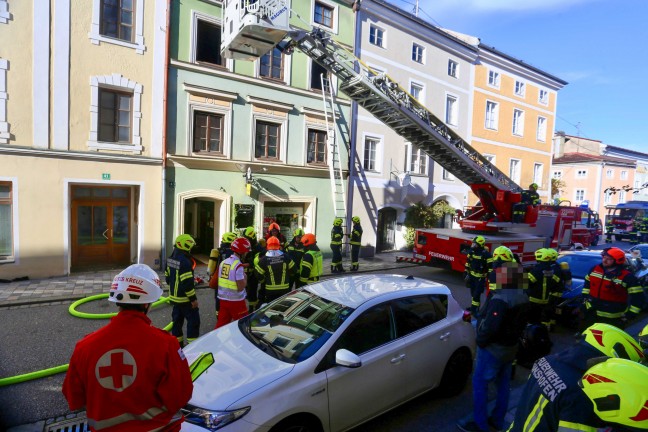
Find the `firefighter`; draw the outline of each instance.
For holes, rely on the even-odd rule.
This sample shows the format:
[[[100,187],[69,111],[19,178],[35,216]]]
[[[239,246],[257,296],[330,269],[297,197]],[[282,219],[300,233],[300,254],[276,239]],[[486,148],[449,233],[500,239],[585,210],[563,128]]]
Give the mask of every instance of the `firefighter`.
[[[644,357],[640,347],[632,337],[622,330],[607,324],[597,323],[586,329],[577,343],[565,350],[539,359],[534,365],[521,395],[510,432],[518,432],[532,430],[540,432],[549,431],[595,431],[598,421],[593,415],[590,402],[577,384],[593,360],[602,356],[619,357],[635,362],[641,361]]]
[[[488,275],[488,288],[489,286],[488,294],[489,296],[497,289],[496,276],[495,270],[499,267],[505,262],[516,262],[514,255],[510,249],[506,246],[501,245],[494,249],[492,256],[492,262],[490,271]]]
[[[265,238],[266,242],[270,237],[275,237],[279,239],[282,248],[285,248],[287,244],[286,237],[281,233],[279,224],[275,223],[277,222],[272,222],[268,227],[267,234],[266,232]]]
[[[316,235],[308,233],[303,235],[301,240],[304,247],[304,252],[300,266],[300,275],[298,283],[298,287],[300,287],[319,281],[322,274],[323,262],[322,254],[316,243]]]
[[[527,291],[530,303],[529,318],[529,323],[534,324],[542,323],[550,331],[555,323],[554,311],[556,305],[562,296],[565,284],[565,277],[560,266],[555,264],[554,254],[555,250],[548,248],[541,248],[535,251],[536,265],[529,271],[528,276],[529,283]]]
[[[290,280],[294,267],[294,262],[281,249],[280,239],[271,236],[267,241],[267,251],[265,255],[261,257],[255,267],[260,279],[264,280],[263,288],[259,290],[259,299],[260,303],[267,303],[282,296],[290,291]]]
[[[342,245],[342,240],[344,235],[342,227],[343,219],[341,218],[335,218],[333,223],[333,227],[331,231],[331,238],[330,247],[333,253],[331,265],[331,273],[340,273],[345,271],[342,265],[342,255],[341,251]]]
[[[640,226],[638,243],[644,243],[648,242],[648,217],[643,217],[641,221],[641,225]]]
[[[217,270],[220,265],[220,263],[232,255],[231,242],[237,238],[236,234],[232,232],[227,232],[223,234],[219,247],[216,251],[215,268],[209,272],[210,274],[210,279],[209,284],[210,288],[214,289],[215,303],[215,310],[218,314],[219,307],[218,290],[217,292],[218,284],[218,274]],[[210,267],[212,264],[212,258],[210,255]]]
[[[169,300],[173,306],[172,315],[172,334],[177,338],[180,345],[184,347],[183,336],[183,329],[185,318],[187,322],[187,331],[186,340],[188,344],[199,337],[200,323],[199,307],[194,284],[194,270],[197,263],[190,253],[195,244],[194,238],[187,234],[181,234],[176,238],[172,254],[167,260],[167,267],[165,273],[166,282],[169,286]]]
[[[302,257],[304,253],[303,245],[301,242],[302,237],[304,233],[303,229],[298,228],[293,232],[293,237],[289,243],[286,249],[289,257],[294,263],[294,270],[291,276],[291,283],[290,281],[291,288],[296,286],[299,279],[299,271]]]
[[[249,241],[251,246],[251,251],[245,255],[244,262],[246,264],[245,271],[247,278],[247,285],[246,289],[247,293],[247,299],[250,311],[251,312],[255,309],[258,303],[258,299],[259,281],[258,276],[254,268],[255,262],[259,256],[265,253],[263,246],[257,241],[257,235],[254,227],[250,226],[243,231],[243,237]]]
[[[624,267],[626,261],[625,252],[618,248],[613,247],[603,250],[602,255],[602,263],[594,267],[585,278],[582,293],[584,297],[585,322],[605,322],[622,328],[626,318],[630,319],[635,317],[641,311],[643,304],[643,289],[634,275]]]
[[[639,243],[640,234],[640,230],[641,220],[639,219],[633,219],[632,222],[632,227],[629,236],[629,241],[631,245],[635,245]]]
[[[248,314],[248,307],[246,303],[248,277],[245,271],[246,263],[246,257],[251,251],[251,243],[246,237],[238,237],[231,243],[232,255],[220,264],[218,272],[219,277],[218,282],[218,296],[220,300],[220,308],[215,328],[219,328],[243,317]]]
[[[644,351],[645,355],[648,350],[648,324],[647,324],[638,335],[638,340],[640,345]],[[644,363],[646,363],[645,360]]]
[[[353,225],[352,230],[350,235],[351,255],[351,271],[359,271],[359,254],[361,245],[361,241],[363,232],[362,228],[360,224],[360,220],[359,216],[353,216],[352,219]]]
[[[513,206],[513,216],[512,221],[515,223],[523,223],[526,213],[528,205],[535,206],[541,203],[539,195],[537,192],[538,186],[536,183],[531,183],[528,190],[522,191],[521,201]]]
[[[604,424],[597,430],[630,431],[648,430],[648,406],[646,397],[648,386],[648,367],[622,358],[609,358],[602,362],[594,365],[587,371],[579,382],[579,385],[589,401],[590,410],[593,409],[594,413]]]
[[[151,268],[143,264],[133,264],[115,276],[111,286],[108,300],[118,306],[119,312],[106,326],[86,336],[76,344],[62,388],[63,393],[71,411],[85,408],[90,430],[111,432],[123,430],[154,430],[179,431],[183,418],[180,410],[191,398],[193,386],[188,364],[177,340],[166,332],[153,326],[147,315],[152,303],[156,302],[162,294],[159,277]]]
[[[607,221],[605,226],[606,230],[606,237],[605,242],[608,244],[612,243],[613,240],[614,226],[610,217]]]
[[[480,298],[485,289],[487,276],[491,267],[492,259],[490,252],[485,247],[485,238],[481,235],[475,237],[467,254],[464,277],[467,286],[471,291],[471,313],[476,318],[480,307]]]

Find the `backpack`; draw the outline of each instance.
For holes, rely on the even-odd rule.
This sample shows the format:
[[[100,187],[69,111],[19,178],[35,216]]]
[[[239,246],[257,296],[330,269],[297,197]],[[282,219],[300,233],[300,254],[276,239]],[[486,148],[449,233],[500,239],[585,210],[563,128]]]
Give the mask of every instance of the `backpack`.
[[[530,369],[536,360],[549,354],[553,345],[550,339],[549,331],[545,325],[539,324],[528,324],[522,333],[519,342],[517,357],[517,364]]]

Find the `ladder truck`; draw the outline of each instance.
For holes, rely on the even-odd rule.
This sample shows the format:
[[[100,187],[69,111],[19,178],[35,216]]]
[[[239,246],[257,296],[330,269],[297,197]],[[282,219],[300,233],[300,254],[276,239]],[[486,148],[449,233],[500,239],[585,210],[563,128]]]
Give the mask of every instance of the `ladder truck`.
[[[254,60],[277,46],[288,54],[298,49],[338,78],[339,88],[346,95],[423,152],[457,178],[467,184],[480,202],[467,213],[457,212],[457,222],[461,229],[417,229],[412,257],[401,257],[400,261],[413,261],[421,264],[440,265],[463,271],[465,251],[477,233],[484,234],[491,250],[500,245],[507,245],[526,262],[534,261],[534,251],[541,247],[565,247],[572,243],[572,235],[581,216],[578,207],[559,206],[527,206],[524,221],[513,223],[513,206],[522,201],[522,188],[500,170],[386,74],[374,71],[353,54],[334,41],[331,35],[319,28],[307,30],[291,27],[289,23],[290,10],[284,0],[226,0],[224,4],[221,49],[223,57],[241,60]],[[591,242],[587,234],[580,241],[587,247]]]

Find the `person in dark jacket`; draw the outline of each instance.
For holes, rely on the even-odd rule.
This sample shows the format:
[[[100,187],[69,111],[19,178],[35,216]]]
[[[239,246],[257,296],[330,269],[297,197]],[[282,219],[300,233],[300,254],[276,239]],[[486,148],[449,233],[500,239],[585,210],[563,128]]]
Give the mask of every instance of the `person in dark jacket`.
[[[541,248],[535,251],[536,264],[528,273],[528,277],[529,281],[527,293],[531,304],[530,307],[529,323],[534,324],[544,324],[550,331],[554,318],[554,310],[563,293],[565,277],[562,270],[559,265],[555,265],[553,250],[549,248]]]
[[[187,324],[186,340],[188,344],[199,337],[200,321],[199,308],[194,283],[194,271],[196,263],[190,252],[195,245],[194,239],[189,234],[181,234],[176,238],[172,254],[167,260],[167,267],[165,273],[165,279],[169,287],[169,296],[170,302],[173,306],[172,315],[173,324],[171,333],[177,338],[180,345],[184,345],[183,325],[186,318]]]
[[[535,432],[572,431],[594,431],[601,424],[592,408],[592,404],[577,383],[594,360],[603,356],[623,358],[638,362],[644,358],[641,347],[631,336],[616,327],[606,324],[597,323],[585,330],[581,338],[575,345],[561,352],[540,358],[534,365],[523,392],[519,400],[513,423],[508,432],[520,432],[531,430]]]
[[[250,226],[244,230],[243,237],[249,241],[251,245],[251,251],[246,254],[244,263],[247,264],[245,271],[247,278],[247,285],[246,289],[247,295],[247,299],[249,306],[249,313],[255,310],[258,304],[259,279],[254,267],[259,258],[265,254],[265,249],[257,239],[257,235],[254,227]]]
[[[353,225],[352,230],[350,235],[351,255],[351,271],[359,271],[359,254],[361,246],[361,241],[363,233],[363,230],[360,224],[360,216],[353,216],[352,219]]]
[[[512,365],[517,353],[518,341],[526,325],[526,310],[528,303],[528,298],[524,290],[524,273],[521,265],[514,262],[504,262],[496,271],[496,280],[498,287],[485,303],[483,312],[477,324],[476,342],[478,347],[476,365],[473,374],[473,420],[465,423],[457,423],[458,428],[465,432],[489,432],[489,425],[498,430],[502,430],[504,426],[504,417],[507,411],[510,392],[509,386],[512,373]],[[497,387],[496,403],[489,419],[487,407],[488,399],[488,385],[492,381]]]
[[[259,299],[260,303],[266,303],[276,299],[286,294],[290,291],[290,278],[293,271],[294,263],[281,249],[280,239],[271,236],[267,241],[267,251],[265,255],[261,257],[255,266],[256,271],[264,282],[259,292]]]
[[[331,231],[331,238],[330,247],[333,253],[331,264],[331,273],[340,273],[345,271],[342,264],[342,242],[344,234],[342,226],[343,221],[342,218],[335,218],[333,223],[333,227]]]
[[[300,275],[298,283],[298,287],[300,287],[317,282],[319,281],[322,274],[323,266],[323,260],[322,253],[317,245],[316,235],[309,233],[302,236],[302,243],[304,247],[304,254],[301,261],[300,270]]]
[[[468,251],[466,260],[464,277],[467,286],[471,291],[472,302],[471,303],[471,312],[473,316],[477,317],[481,303],[481,296],[485,289],[487,282],[487,278],[492,262],[492,256],[485,246],[487,240],[482,236],[476,236],[472,242],[471,247]]]
[[[302,228],[296,228],[293,234],[293,237],[289,243],[286,249],[287,254],[294,263],[294,270],[291,276],[290,284],[291,288],[295,287],[299,278],[299,273],[301,262],[304,252],[304,247],[301,241],[304,232]]]
[[[515,223],[520,223],[524,222],[528,206],[538,206],[541,202],[539,195],[537,192],[538,186],[536,183],[531,183],[528,190],[522,191],[521,201],[518,203],[513,205],[513,216],[512,221]]]

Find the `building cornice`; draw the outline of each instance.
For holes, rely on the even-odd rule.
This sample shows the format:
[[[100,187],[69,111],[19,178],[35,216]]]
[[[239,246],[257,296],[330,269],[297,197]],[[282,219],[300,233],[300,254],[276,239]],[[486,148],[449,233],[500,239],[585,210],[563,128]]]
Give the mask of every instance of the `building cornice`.
[[[3,154],[20,156],[53,158],[58,159],[71,159],[98,162],[127,163],[149,165],[162,165],[162,159],[142,156],[135,157],[124,155],[116,155],[94,152],[88,152],[68,151],[48,149],[40,149],[28,147],[16,146],[4,146],[0,145],[0,155]]]
[[[569,83],[559,78],[549,74],[535,67],[523,62],[484,44],[479,44],[479,56],[483,61],[503,69],[511,71],[516,74],[541,84],[557,92]]]

